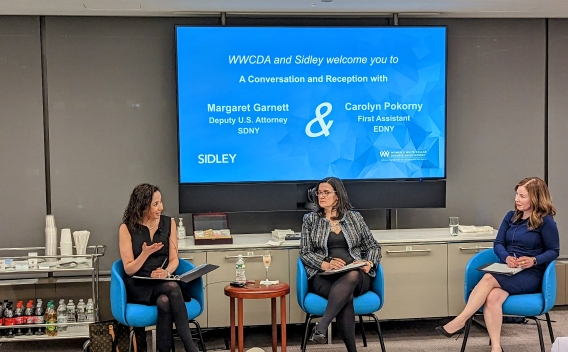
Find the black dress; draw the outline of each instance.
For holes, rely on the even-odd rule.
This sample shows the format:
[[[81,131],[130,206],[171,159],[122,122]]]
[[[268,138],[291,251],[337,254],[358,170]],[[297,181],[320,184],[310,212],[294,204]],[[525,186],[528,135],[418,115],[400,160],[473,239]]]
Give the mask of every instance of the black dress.
[[[327,240],[328,254],[329,257],[338,258],[342,259],[347,265],[355,261],[349,252],[348,244],[342,230],[341,232],[337,233],[330,232]],[[328,299],[331,288],[338,278],[344,275],[348,272],[331,275],[323,275],[319,273],[309,280],[309,284],[310,290],[318,295]],[[369,291],[371,284],[371,277],[362,271],[359,271],[360,280],[353,293],[355,297],[359,296]]]
[[[133,254],[135,259],[142,253],[142,247],[143,243],[150,245],[154,243],[162,243],[164,247],[149,256],[142,266],[134,275],[139,276],[150,277],[152,271],[160,267],[168,257],[170,241],[171,218],[161,214],[157,229],[151,241],[150,236],[150,231],[146,226],[142,226],[139,230],[133,229],[129,229],[131,236]],[[127,302],[149,305],[155,304],[152,299],[152,295],[155,284],[162,281],[135,279],[127,275],[124,279],[127,295]]]

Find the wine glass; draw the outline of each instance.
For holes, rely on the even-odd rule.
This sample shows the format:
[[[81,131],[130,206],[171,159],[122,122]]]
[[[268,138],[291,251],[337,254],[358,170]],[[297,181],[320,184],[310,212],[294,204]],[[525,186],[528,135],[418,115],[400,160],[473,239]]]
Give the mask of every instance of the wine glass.
[[[271,256],[270,251],[265,251],[263,255],[263,263],[265,267],[266,271],[266,280],[263,281],[265,282],[260,282],[268,285],[268,270],[271,263]]]

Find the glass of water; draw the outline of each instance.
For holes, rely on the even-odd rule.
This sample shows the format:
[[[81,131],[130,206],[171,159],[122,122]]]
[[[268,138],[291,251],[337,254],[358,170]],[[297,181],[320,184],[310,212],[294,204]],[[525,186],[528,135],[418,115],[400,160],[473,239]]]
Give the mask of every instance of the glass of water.
[[[449,226],[450,236],[456,236],[458,235],[459,217],[449,217]]]

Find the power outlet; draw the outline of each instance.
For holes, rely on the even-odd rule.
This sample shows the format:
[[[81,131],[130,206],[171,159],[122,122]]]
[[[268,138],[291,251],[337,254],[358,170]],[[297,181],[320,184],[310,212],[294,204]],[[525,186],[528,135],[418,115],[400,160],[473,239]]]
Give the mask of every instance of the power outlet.
[[[411,251],[412,250],[412,246],[406,246],[406,251]]]
[[[247,252],[247,256],[253,256],[254,254],[254,252]]]

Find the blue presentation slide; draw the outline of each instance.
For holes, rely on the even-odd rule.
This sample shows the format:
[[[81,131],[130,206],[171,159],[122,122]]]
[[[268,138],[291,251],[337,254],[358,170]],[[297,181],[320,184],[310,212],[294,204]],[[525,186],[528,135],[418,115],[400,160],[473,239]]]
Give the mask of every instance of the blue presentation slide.
[[[369,27],[365,28],[261,27],[192,27],[178,26],[177,31],[177,53],[180,183],[221,183],[279,181],[311,181],[333,176],[346,180],[361,180],[445,178],[446,88],[446,27]]]

